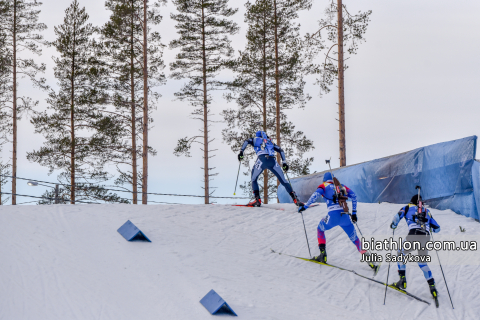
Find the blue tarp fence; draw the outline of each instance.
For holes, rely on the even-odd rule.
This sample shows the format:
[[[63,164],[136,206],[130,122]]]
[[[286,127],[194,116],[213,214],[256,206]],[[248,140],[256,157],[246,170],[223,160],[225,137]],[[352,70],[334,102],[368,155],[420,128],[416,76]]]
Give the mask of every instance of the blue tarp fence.
[[[478,220],[480,208],[480,163],[475,160],[477,136],[472,136],[462,139],[440,143],[420,148],[400,154],[332,170],[336,177],[355,192],[359,201],[367,203],[384,202],[406,204],[416,192],[415,187],[419,184],[422,188],[422,198],[433,208],[444,210],[449,209],[455,212]],[[301,201],[305,202],[323,181],[325,171],[291,179],[292,186]],[[281,184],[278,189],[278,197],[281,203],[293,202]]]

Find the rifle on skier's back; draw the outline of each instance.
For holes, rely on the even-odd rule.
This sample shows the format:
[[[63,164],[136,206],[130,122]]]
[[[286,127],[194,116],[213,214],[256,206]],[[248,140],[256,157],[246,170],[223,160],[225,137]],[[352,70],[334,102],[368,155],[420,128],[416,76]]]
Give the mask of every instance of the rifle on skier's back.
[[[342,214],[349,214],[349,209],[347,203],[348,198],[346,189],[333,174],[332,171],[330,164],[330,158],[329,160],[325,160],[325,162],[329,165],[330,171],[331,174],[333,178],[334,186],[335,193],[333,197],[333,201],[335,204],[338,200],[339,205],[341,206],[343,210]]]
[[[336,195],[337,199],[336,199],[343,210],[343,213],[349,213],[349,210],[347,202],[348,198],[346,189],[339,181],[335,176],[333,179],[336,191]],[[334,201],[335,203],[335,198]]]

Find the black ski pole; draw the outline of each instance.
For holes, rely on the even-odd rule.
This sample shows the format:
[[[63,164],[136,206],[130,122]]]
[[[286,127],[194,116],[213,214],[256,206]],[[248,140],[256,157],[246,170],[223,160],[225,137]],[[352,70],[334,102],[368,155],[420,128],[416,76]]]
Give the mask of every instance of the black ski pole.
[[[241,165],[241,161],[239,161],[239,166],[238,170],[236,183],[234,193],[233,195],[236,195],[236,188],[238,183],[239,173]]]
[[[386,301],[386,296],[388,284],[389,275],[390,265],[390,260],[389,262],[387,274],[387,277],[385,290],[384,301],[384,306]],[[394,233],[395,229],[393,229],[393,233],[392,238],[394,237]],[[391,249],[390,256],[392,251]]]
[[[441,263],[439,258],[438,251],[435,250],[437,255],[437,260],[438,258],[439,263],[442,273],[447,290],[452,306],[452,309],[454,309],[453,303],[448,287],[444,273]],[[431,233],[432,240],[434,243],[434,240],[432,232],[429,233]]]
[[[304,220],[303,214],[304,213],[300,212],[302,217],[303,227],[304,225],[304,230],[306,238],[307,245],[309,253],[310,259],[312,258],[310,248],[307,234],[305,225]],[[285,170],[285,174],[293,191],[293,188],[291,184],[290,180],[286,171]]]
[[[309,254],[311,260],[312,258],[311,253],[308,240],[306,229],[303,216],[303,214],[301,211],[302,220],[304,228],[306,238]]]
[[[364,238],[364,237],[359,227],[357,222],[354,223],[354,224],[357,228],[360,233],[361,237]],[[370,253],[368,254],[371,254],[371,251],[370,250],[366,250]]]
[[[358,229],[358,230],[360,233],[363,239],[364,237],[359,227],[357,222],[353,223],[355,224]]]

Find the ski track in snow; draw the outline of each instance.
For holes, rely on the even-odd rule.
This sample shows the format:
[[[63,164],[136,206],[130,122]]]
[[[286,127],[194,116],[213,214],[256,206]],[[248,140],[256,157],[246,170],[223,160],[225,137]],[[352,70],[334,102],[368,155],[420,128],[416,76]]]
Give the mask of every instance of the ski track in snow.
[[[407,280],[409,292],[431,302],[430,306],[389,289],[384,307],[384,287],[348,272],[272,253],[270,247],[276,251],[309,258],[301,217],[293,204],[271,204],[256,209],[223,205],[159,205],[155,206],[101,205],[0,206],[0,306],[0,319],[11,320],[130,319],[209,319],[213,318],[199,302],[212,288],[225,299],[241,319],[410,319],[478,319],[480,307],[476,300],[480,293],[480,274],[478,259],[469,265],[439,252],[455,307],[453,311],[438,264],[430,263],[439,293],[440,308],[436,309],[421,271],[416,264],[407,264]],[[371,277],[372,273],[367,264],[359,262],[360,256],[340,226],[326,232],[328,259],[331,263]],[[397,204],[360,204],[358,208],[359,225],[365,237],[391,234],[390,223],[393,216],[402,206]],[[466,229],[468,235],[480,238],[480,223],[448,211],[431,210],[442,229],[440,235],[459,235],[459,225]],[[312,255],[317,255],[316,226],[328,211],[323,204],[303,212]],[[127,242],[116,230],[129,219],[153,242]],[[387,275],[388,263],[384,262],[376,279],[385,282]],[[398,281],[397,266],[391,263],[389,282]],[[405,236],[408,231],[403,220],[395,234]],[[436,261],[436,254],[431,251],[432,261]],[[467,254],[479,256],[475,251]]]

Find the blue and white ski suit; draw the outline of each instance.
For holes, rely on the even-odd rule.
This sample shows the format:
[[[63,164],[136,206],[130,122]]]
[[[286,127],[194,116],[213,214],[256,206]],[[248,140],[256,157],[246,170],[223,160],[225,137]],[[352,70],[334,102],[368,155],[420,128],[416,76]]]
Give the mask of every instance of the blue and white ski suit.
[[[334,201],[335,189],[333,182],[333,176],[329,173],[324,174],[324,183],[319,186],[317,190],[313,193],[304,207],[307,208],[314,203],[321,197],[325,198],[327,206],[329,212],[320,222],[317,228],[318,245],[326,244],[325,231],[337,226],[341,226],[341,227],[356,247],[359,252],[364,253],[361,249],[361,244],[353,224],[348,214],[342,214],[343,210],[338,201]],[[357,203],[357,199],[355,193],[346,186],[342,185],[346,189],[348,198],[352,199],[352,208],[354,213],[356,213]]]
[[[260,175],[265,169],[269,169],[277,178],[284,187],[289,194],[293,191],[291,186],[285,178],[282,170],[276,159],[274,152],[276,152],[280,154],[282,162],[286,162],[284,151],[277,145],[272,143],[274,147],[270,151],[266,148],[261,146],[261,143],[263,139],[260,131],[256,133],[256,137],[245,140],[242,146],[241,151],[243,152],[248,145],[252,145],[258,157],[252,169],[251,179],[253,192],[259,191],[259,186],[257,181]],[[268,139],[269,143],[271,141]]]
[[[418,241],[421,243],[421,247],[424,248],[426,242],[430,240],[430,230],[435,233],[440,232],[440,226],[433,218],[431,212],[424,207],[422,211],[426,213],[425,217],[427,220],[425,223],[425,230],[423,230],[417,221],[416,217],[419,208],[414,204],[410,203],[399,211],[394,217],[392,221],[392,227],[396,228],[401,219],[405,218],[407,224],[409,229],[409,232],[405,240],[408,241]],[[423,272],[426,280],[432,279],[432,273],[426,262],[418,262],[418,265]],[[406,265],[402,260],[397,263],[399,270],[406,271]],[[413,249],[407,250],[400,248],[397,253],[400,254],[406,255],[413,251]],[[428,251],[426,250],[418,250],[419,256],[424,256],[428,255]]]

